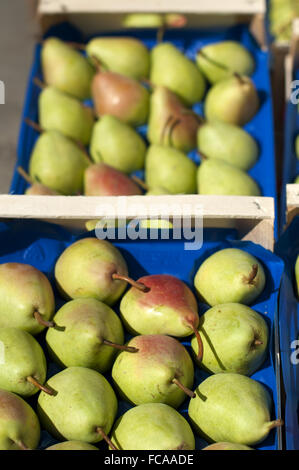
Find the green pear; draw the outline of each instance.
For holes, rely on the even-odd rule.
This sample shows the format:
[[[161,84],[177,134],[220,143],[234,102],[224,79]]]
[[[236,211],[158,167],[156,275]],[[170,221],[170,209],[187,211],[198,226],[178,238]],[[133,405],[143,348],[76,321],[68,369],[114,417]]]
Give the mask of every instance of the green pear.
[[[89,450],[99,450],[98,448],[92,445],[85,442],[79,441],[65,441],[51,446],[45,449],[46,450],[51,450],[75,451],[73,450],[78,451],[84,450],[82,451]]]
[[[46,372],[47,368],[45,355],[39,343],[27,332],[17,328],[5,327],[7,328],[0,328],[0,350],[3,357],[0,361],[0,388],[27,397],[36,393],[41,390],[46,379]]]
[[[55,302],[53,291],[50,282],[42,272],[30,265],[12,262],[0,264],[0,294],[1,298],[0,309],[0,327],[12,327],[19,328],[35,335],[42,331],[46,326],[52,326],[50,321],[54,314]]]
[[[174,409],[166,404],[158,403],[150,403],[140,405],[130,409],[117,420],[113,429],[111,439],[117,448],[121,450],[195,450],[195,441],[193,433],[190,426],[184,417]]]
[[[228,442],[217,442],[219,443],[211,444],[202,449],[203,450],[214,450],[218,451],[229,450],[237,450],[235,451],[242,450],[240,451],[245,450],[243,451],[250,450],[255,450],[243,444],[239,444]]]
[[[47,329],[46,340],[50,354],[53,359],[64,367],[79,366],[94,369],[99,372],[103,373],[110,369],[115,358],[117,349],[130,351],[130,353],[134,352],[134,348],[129,348],[123,346],[124,340],[124,334],[122,325],[119,318],[111,308],[96,299],[88,298],[84,299],[75,299],[63,305],[54,317],[55,327]]]
[[[294,183],[295,184],[299,184],[299,175],[298,175],[295,180]]]
[[[158,195],[167,195],[172,194],[164,188],[160,186],[153,186],[152,188],[148,189],[145,195],[149,196]]]
[[[150,68],[150,55],[148,50],[144,44],[138,39],[131,37],[97,37],[87,42],[86,51],[90,58],[96,57],[102,65],[110,71],[138,80],[148,77]]]
[[[200,365],[204,369],[211,373],[223,373],[232,372],[250,376],[262,365],[267,355],[268,341],[268,328],[266,323],[262,316],[250,308],[244,305],[236,303],[229,303],[217,305],[209,309],[204,315],[200,316],[198,330],[201,336],[203,344],[203,354]],[[194,335],[191,342],[191,346],[196,356],[198,353],[198,344],[197,339]]]
[[[145,142],[139,134],[127,124],[115,117],[110,115],[105,115],[98,120],[94,126],[91,139],[90,148],[90,152],[92,157],[95,162],[103,162],[125,173],[129,174],[137,170],[143,169],[145,160],[146,150]]]
[[[197,397],[190,401],[188,413],[196,432],[210,442],[232,442],[249,446],[257,444],[263,441],[268,435],[270,430],[282,424],[281,420],[271,421],[271,410],[272,404],[270,395],[266,388],[258,382],[250,378],[243,375],[232,373],[225,374],[216,374],[209,377],[200,384],[195,391]]]
[[[243,45],[236,41],[227,40],[207,45],[199,50],[196,57],[196,61],[199,68],[209,82],[213,84],[229,77],[234,73],[249,76],[253,74],[255,67],[254,59],[250,53]]]
[[[97,163],[89,166],[86,170],[84,176],[84,194],[88,196],[119,196],[142,195],[142,191],[138,185],[127,175],[117,169],[103,163]]]
[[[237,125],[242,126],[251,120],[259,110],[260,103],[258,94],[254,84],[251,79],[245,76],[240,76],[235,74],[235,75],[227,79],[221,81],[217,83],[211,88],[207,94],[205,102],[205,116],[208,121],[221,121]]]
[[[83,178],[84,172],[89,164],[88,158],[75,142],[54,130],[42,133],[36,142],[30,158],[29,167],[29,171],[30,175],[33,180],[43,184],[52,190],[65,195],[71,195],[83,192]]]
[[[201,265],[198,270],[194,279],[194,284],[199,298],[211,306],[227,303],[240,303],[248,305],[255,301],[264,289],[266,281],[264,269],[259,261],[252,255],[243,250],[235,248],[227,248],[218,251],[207,258]]]
[[[182,102],[176,95],[166,88],[162,86],[156,86],[151,96],[149,120],[148,124],[147,137],[151,144],[170,146],[187,153],[196,147],[196,139],[199,122],[199,117],[193,112],[184,106]]]
[[[196,176],[197,168],[194,162],[186,155],[180,151],[174,148],[166,147],[159,145],[151,145],[146,155],[145,168],[145,180],[148,187],[162,187],[172,194],[192,194],[196,193]]]
[[[40,437],[40,426],[37,416],[32,408],[20,397],[13,393],[0,389],[0,450],[23,450],[36,449],[39,443]]]
[[[80,141],[83,145],[88,145],[90,141],[93,126],[94,122],[94,118],[92,109],[86,106],[77,99],[58,90],[53,87],[46,87],[40,92],[38,103],[40,127],[46,130],[55,130],[60,132],[67,137]]]
[[[126,262],[118,249],[113,246],[110,242],[93,237],[82,239],[72,244],[64,250],[58,259],[55,266],[55,276],[57,284],[64,297],[74,299],[91,297],[110,305],[114,304],[122,295],[126,287],[127,283],[123,280],[116,277],[127,276],[128,272]]]
[[[164,22],[164,18],[163,15],[156,13],[135,13],[126,15],[125,16],[122,22],[122,25],[127,28],[157,28],[163,26]]]
[[[163,42],[154,47],[151,53],[151,64],[150,81],[155,85],[161,85],[166,87],[179,96],[186,105],[190,106],[202,100],[204,95],[206,86],[204,77],[196,65],[173,45],[171,43]]]
[[[115,361],[112,370],[112,377],[121,396],[126,400],[136,405],[147,403],[164,403],[176,408],[182,404],[187,395],[194,397],[193,392],[189,389],[193,386],[194,374],[194,370],[192,360],[184,346],[178,341],[170,336],[160,335],[141,335],[135,337],[128,342],[128,346],[134,347],[138,350],[134,354],[124,351],[119,353]]]
[[[44,41],[41,54],[42,70],[45,83],[73,96],[81,100],[87,99],[91,97],[91,82],[95,72],[94,69],[87,59],[78,51],[63,41],[54,37],[50,37]]]
[[[222,160],[242,170],[247,171],[254,166],[258,158],[259,150],[257,143],[251,135],[240,127],[224,122],[219,121],[211,123],[207,122],[199,126],[197,137],[197,148],[203,155],[209,159],[213,158]]]
[[[112,72],[99,69],[92,82],[92,96],[96,114],[99,118],[105,115],[111,115],[132,126],[136,127],[144,124],[147,122],[149,111],[149,100],[150,96],[148,90],[140,83],[134,79]]]
[[[212,195],[227,195],[250,196],[261,196],[261,192],[259,187],[253,178],[244,171],[224,161],[217,158],[212,158],[203,160],[198,169],[197,176],[197,188],[199,194]]]
[[[297,293],[299,296],[299,255],[298,255],[296,260],[295,267],[295,275],[296,287]]]
[[[95,443],[107,438],[116,416],[117,408],[117,400],[114,391],[104,376],[94,370],[82,367],[70,367],[53,376],[48,381],[46,385],[56,391],[55,395],[51,396],[42,391],[38,398],[38,405],[37,409],[42,425],[51,435],[59,440],[77,440],[91,443]]]

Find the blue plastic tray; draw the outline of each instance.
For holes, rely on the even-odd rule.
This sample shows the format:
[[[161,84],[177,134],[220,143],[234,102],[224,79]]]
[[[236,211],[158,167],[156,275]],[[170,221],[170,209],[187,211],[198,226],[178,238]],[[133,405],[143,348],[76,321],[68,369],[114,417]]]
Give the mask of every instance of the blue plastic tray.
[[[298,105],[288,101],[286,108],[285,121],[284,146],[283,176],[282,181],[283,186],[281,204],[281,212],[280,217],[282,221],[281,228],[282,229],[286,221],[285,217],[286,209],[286,185],[294,183],[295,178],[299,175],[299,161],[296,156],[295,147],[295,141],[296,137],[299,133],[299,118]],[[296,70],[294,74],[294,79],[299,81],[299,70]]]
[[[239,247],[256,256],[262,263],[266,271],[267,281],[264,291],[252,307],[258,312],[263,315],[268,324],[270,333],[270,340],[268,357],[262,367],[252,377],[266,386],[273,399],[273,419],[280,416],[280,391],[277,371],[275,369],[276,350],[275,345],[275,332],[277,320],[277,310],[278,292],[283,270],[283,262],[276,256],[269,251],[250,242],[242,242],[234,241],[235,231],[220,229],[209,229],[204,231],[204,242],[202,248],[197,251],[188,250],[184,252],[184,239],[154,240],[116,240],[114,244],[120,249],[128,264],[130,275],[135,279],[145,275],[163,273],[175,275],[186,282],[193,291],[193,279],[198,268],[205,258],[217,250],[228,247]],[[28,263],[39,269],[47,275],[53,285],[56,299],[56,310],[65,302],[59,296],[55,287],[53,274],[55,263],[58,257],[65,248],[79,237],[60,227],[40,222],[26,221],[14,221],[9,224],[0,224],[0,263],[11,261]],[[259,449],[272,450],[280,447],[277,431],[273,430],[267,439],[258,446]],[[47,432],[43,431],[40,449],[56,442]],[[208,376],[195,365],[196,374],[194,387]],[[51,362],[48,371],[48,377],[58,372],[59,368]],[[130,407],[128,403],[120,402],[119,409],[120,414]],[[179,410],[187,418],[188,399]],[[208,444],[198,438],[195,448],[200,449]],[[199,304],[200,315],[209,307],[203,304]],[[35,407],[37,396],[29,399],[30,404]],[[38,338],[44,347],[44,334],[40,334]],[[183,343],[189,350],[190,342],[188,337]],[[78,236],[94,236],[94,232]],[[114,308],[118,312],[118,305]],[[107,375],[108,380],[112,379]]]
[[[232,38],[239,41],[250,50],[256,62],[256,69],[253,78],[259,93],[261,102],[260,112],[244,127],[257,141],[260,148],[260,157],[256,165],[248,172],[259,183],[263,196],[276,197],[275,157],[271,91],[269,72],[269,54],[259,48],[245,25],[230,28],[213,30],[171,30],[166,32],[164,40],[173,42],[179,48],[189,57],[194,59],[197,50],[206,44]],[[30,73],[23,113],[23,116],[38,122],[38,114],[37,103],[40,90],[33,82],[34,77],[42,78],[40,59],[41,45],[37,45],[34,54],[32,67]],[[27,171],[28,164],[33,146],[38,136],[37,132],[28,127],[22,119],[17,154],[17,162],[16,167],[20,165]],[[64,23],[51,29],[46,36],[57,36],[64,40],[79,42],[85,42],[91,38],[82,37],[78,30],[68,23]],[[152,30],[132,30],[102,34],[106,36],[121,35],[138,37],[151,49],[156,43],[156,32]],[[10,190],[13,194],[23,194],[28,184],[20,176],[15,169]],[[188,155],[199,164],[200,159],[197,153],[194,151]],[[198,103],[193,108],[198,112],[203,115],[202,103]],[[146,130],[146,125],[138,129],[145,138]],[[143,176],[142,172],[137,172],[137,176]]]
[[[296,355],[295,359],[299,361],[299,354],[296,353],[293,342],[299,339],[299,304],[295,293],[294,272],[294,268],[297,256],[299,253],[299,216],[294,219],[292,223],[280,238],[276,245],[276,253],[285,261],[285,271],[283,277],[280,291],[279,306],[279,323],[280,341],[281,359],[283,375],[283,380],[286,397],[285,410],[285,426],[286,446],[288,450],[299,450],[299,426],[298,413],[299,391],[299,366],[292,359],[292,353]]]

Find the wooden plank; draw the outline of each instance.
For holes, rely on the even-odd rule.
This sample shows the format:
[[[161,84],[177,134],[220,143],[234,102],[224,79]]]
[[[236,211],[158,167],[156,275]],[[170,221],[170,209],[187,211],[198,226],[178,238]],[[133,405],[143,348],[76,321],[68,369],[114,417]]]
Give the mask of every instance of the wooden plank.
[[[186,0],[183,2],[180,0],[152,0],[149,2],[138,0],[114,0],[110,2],[95,0],[90,0],[86,3],[81,0],[40,0],[39,5],[39,14],[72,13],[87,13],[91,12],[114,13],[145,12],[181,12],[202,13],[227,14],[231,13],[238,14],[246,14],[265,13],[266,9],[265,0],[225,0],[211,0],[208,2],[205,0]]]
[[[104,217],[129,220],[135,218],[142,219],[160,217],[164,216],[172,220],[190,218],[194,225],[195,219],[203,218],[203,227],[222,227],[237,228],[240,238],[252,241],[272,250],[274,241],[274,198],[254,197],[222,196],[185,195],[159,196],[99,197],[75,196],[26,196],[0,195],[0,220],[21,218],[26,219],[38,219],[77,229],[84,230],[89,220],[98,220]]]
[[[298,215],[299,213],[299,184],[288,184],[286,188],[287,199],[287,203],[286,216],[287,226],[290,224],[294,217]]]

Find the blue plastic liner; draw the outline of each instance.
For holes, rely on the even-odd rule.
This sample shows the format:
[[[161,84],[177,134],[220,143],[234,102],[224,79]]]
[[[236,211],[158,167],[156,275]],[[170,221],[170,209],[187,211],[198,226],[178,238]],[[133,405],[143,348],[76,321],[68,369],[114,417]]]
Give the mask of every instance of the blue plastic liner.
[[[281,207],[280,219],[281,219],[280,227],[281,231],[286,222],[286,185],[294,183],[295,179],[299,174],[299,160],[296,156],[295,147],[295,140],[297,135],[299,135],[299,117],[298,104],[294,104],[289,100],[286,105],[285,120],[284,145],[284,154],[283,167],[282,184]],[[294,80],[299,80],[299,69],[294,74]]]
[[[283,271],[283,263],[277,256],[260,246],[252,243],[235,241],[235,231],[224,229],[208,229],[204,231],[203,245],[200,250],[184,250],[184,243],[188,240],[161,239],[162,235],[160,230],[158,240],[139,239],[135,240],[114,240],[114,244],[122,253],[127,262],[130,275],[135,279],[148,274],[171,274],[178,277],[188,285],[193,291],[193,280],[199,266],[209,255],[218,250],[229,247],[236,247],[244,250],[256,256],[264,266],[267,282],[264,290],[252,307],[263,316],[269,326],[270,338],[268,353],[265,364],[251,377],[264,385],[271,394],[273,401],[272,419],[280,417],[280,393],[278,375],[276,368],[275,332],[277,321],[277,311],[278,293]],[[45,223],[32,221],[13,221],[8,224],[0,224],[0,263],[9,262],[21,262],[33,265],[44,273],[49,279],[54,289],[57,311],[64,302],[59,296],[54,283],[54,267],[57,259],[64,249],[79,238],[86,236],[94,236],[94,231],[87,234],[74,234],[63,228]],[[278,431],[273,429],[267,439],[257,446],[258,449],[272,450],[279,448]],[[56,442],[47,432],[43,430],[40,448],[42,449]],[[209,375],[195,365],[195,379],[194,388]],[[48,377],[58,372],[60,368],[48,360]],[[120,402],[118,415],[123,413],[132,406],[125,402]],[[188,398],[179,411],[187,418]],[[197,450],[203,448],[207,443],[197,437],[196,446]],[[204,304],[199,304],[199,311],[202,315],[209,307]],[[45,350],[44,332],[37,337]],[[37,395],[27,400],[35,409]],[[190,352],[190,338],[184,338],[183,343]],[[111,377],[107,373],[106,378],[111,381]],[[118,304],[114,308],[118,313]],[[104,444],[100,443],[98,447],[102,448]]]
[[[285,261],[285,270],[282,281],[279,300],[279,322],[280,344],[283,381],[286,396],[285,411],[285,425],[286,447],[289,450],[299,450],[299,430],[298,411],[299,389],[299,355],[296,351],[298,348],[294,342],[299,339],[299,304],[296,294],[294,269],[296,260],[299,253],[299,217],[296,217],[291,224],[278,241],[275,248],[276,253]]]
[[[249,32],[247,26],[243,25],[224,29],[202,30],[170,30],[165,33],[164,41],[170,41],[190,58],[194,60],[197,50],[207,44],[228,39],[237,40],[247,47],[254,57],[256,64],[256,69],[252,77],[259,93],[261,104],[260,110],[252,120],[244,127],[256,140],[260,149],[259,160],[249,173],[259,184],[263,196],[276,197],[276,186],[273,120],[270,77],[269,72],[269,53],[261,51],[254,39]],[[41,90],[32,82],[35,77],[42,78],[41,65],[40,61],[41,45],[37,45],[34,54],[32,67],[30,73],[24,107],[23,116],[38,122],[38,97]],[[39,134],[26,125],[22,119],[17,154],[17,166],[21,166],[27,171],[30,157],[34,144]],[[87,42],[90,38],[83,37],[78,30],[68,23],[63,23],[49,30],[45,37],[56,36],[66,41],[81,42]],[[156,43],[156,33],[154,29],[142,30],[133,30],[101,34],[101,36],[130,36],[140,38],[150,50]],[[10,190],[14,194],[23,194],[28,185],[17,172],[15,168]],[[192,151],[189,156],[198,164],[200,159],[196,151]],[[193,109],[203,115],[203,103],[197,103]],[[138,130],[145,138],[146,132],[146,126],[142,126]],[[136,172],[138,176],[142,177],[144,172]]]

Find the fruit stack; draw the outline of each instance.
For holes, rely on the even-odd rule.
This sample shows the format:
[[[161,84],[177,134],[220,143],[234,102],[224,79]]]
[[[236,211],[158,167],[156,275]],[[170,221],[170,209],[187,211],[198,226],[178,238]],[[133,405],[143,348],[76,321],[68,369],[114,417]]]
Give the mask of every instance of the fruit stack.
[[[0,375],[0,449],[82,449],[93,450],[99,448],[125,450],[226,449],[277,448],[276,428],[282,425],[279,415],[272,347],[278,290],[283,268],[282,262],[268,251],[255,244],[225,241],[222,229],[214,232],[212,241],[207,238],[201,251],[184,250],[184,241],[117,241],[113,244],[93,236],[76,238],[66,230],[48,225],[19,223],[0,232],[1,245],[6,249],[0,257],[0,338],[1,350]],[[41,441],[40,429],[45,431]]]
[[[153,30],[141,41],[142,33],[95,37],[83,44],[64,41],[55,35],[55,29],[39,48],[24,115],[26,119],[19,148],[18,168],[30,185],[29,190],[19,176],[15,175],[11,190],[15,193],[65,195],[111,196],[125,195],[188,194],[258,196],[275,196],[275,173],[270,85],[268,70],[268,55],[259,49],[245,27],[236,27],[211,33],[192,31],[167,32],[163,40],[157,43]],[[263,130],[267,121],[267,133]]]
[[[298,370],[299,355],[298,352],[299,339],[298,335],[299,329],[299,250],[298,236],[299,226],[299,217],[297,216],[282,235],[276,245],[275,250],[278,255],[282,258],[285,264],[285,268],[281,285],[279,301],[279,328],[281,356],[283,379],[283,384],[285,392],[285,438],[287,450],[297,450],[299,445],[298,399],[299,395]]]

